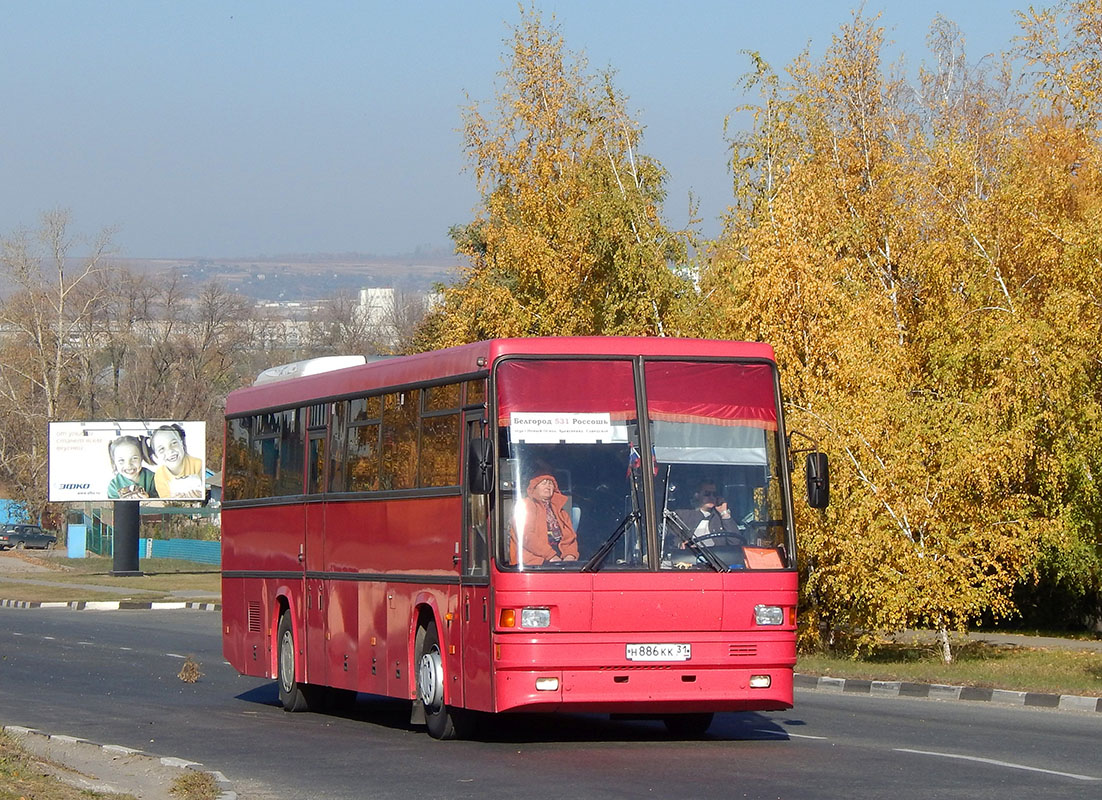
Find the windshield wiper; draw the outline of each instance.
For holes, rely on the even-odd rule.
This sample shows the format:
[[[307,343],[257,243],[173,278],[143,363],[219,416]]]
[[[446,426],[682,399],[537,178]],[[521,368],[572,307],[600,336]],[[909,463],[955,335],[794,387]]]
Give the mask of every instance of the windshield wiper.
[[[624,518],[614,531],[579,571],[584,572],[597,571],[602,562],[615,545],[618,540],[626,530],[629,524],[638,520],[641,517],[639,511],[633,510]]]
[[[669,509],[665,509],[663,515],[668,528],[671,522],[673,527],[684,543],[703,559],[717,572],[730,572],[730,567],[712,551],[712,547],[704,546],[694,538],[693,533],[682,519]]]

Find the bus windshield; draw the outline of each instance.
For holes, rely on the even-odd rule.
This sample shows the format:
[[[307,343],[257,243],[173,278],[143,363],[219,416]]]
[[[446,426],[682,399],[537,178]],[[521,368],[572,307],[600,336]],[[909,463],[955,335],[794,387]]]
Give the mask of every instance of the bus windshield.
[[[642,521],[643,487],[628,467],[639,438],[632,361],[608,361],[507,361],[498,369],[500,482],[505,535],[501,563],[522,569],[545,568],[581,568],[614,530],[621,528],[615,553],[609,553],[609,565],[638,569],[646,565],[646,544]]]
[[[783,482],[784,452],[779,442],[773,372],[768,365],[728,363],[650,362],[645,368],[651,440],[654,454],[655,498],[662,551],[661,566],[665,569],[705,568],[718,561],[730,569],[778,569],[793,566],[789,561],[792,554]]]
[[[502,510],[497,563],[520,570],[643,570],[656,563],[660,569],[787,569],[791,552],[782,479],[783,449],[779,445],[773,370],[770,365],[729,362],[649,361],[643,365],[646,405],[641,432],[634,360],[519,360],[503,361],[497,369],[499,489]],[[648,510],[659,525],[656,533],[646,536]]]

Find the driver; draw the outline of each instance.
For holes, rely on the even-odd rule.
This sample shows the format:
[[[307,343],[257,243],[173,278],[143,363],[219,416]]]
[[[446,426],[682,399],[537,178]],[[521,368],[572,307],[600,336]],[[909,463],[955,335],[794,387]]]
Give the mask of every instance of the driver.
[[[680,509],[675,512],[693,534],[693,539],[706,546],[716,544],[718,540],[733,540],[741,545],[746,543],[740,534],[737,521],[733,519],[725,500],[717,496],[715,481],[704,480],[698,486],[693,495],[693,507],[688,509]]]
[[[548,473],[542,473],[530,478],[527,489],[527,496],[516,505],[510,539],[511,561],[516,562],[518,538],[524,566],[537,566],[554,562],[578,560],[578,543],[569,512],[566,508],[568,498],[559,489],[556,479]]]

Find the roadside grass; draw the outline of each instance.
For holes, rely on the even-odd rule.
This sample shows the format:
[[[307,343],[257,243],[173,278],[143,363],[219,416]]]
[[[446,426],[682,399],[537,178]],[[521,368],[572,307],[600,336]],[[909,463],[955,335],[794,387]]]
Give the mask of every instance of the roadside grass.
[[[1102,653],[1085,651],[993,644],[986,642],[968,642],[955,644],[953,664],[944,664],[933,648],[918,643],[884,643],[869,653],[856,657],[809,653],[799,655],[796,669],[799,673],[844,678],[910,682],[1087,696],[1102,696]]]
[[[179,559],[163,558],[139,558],[139,570],[148,575],[154,576],[212,575],[216,576],[221,572],[218,565],[201,563]],[[113,559],[108,556],[90,556],[85,558],[39,557],[31,556],[25,552],[23,557],[34,558],[40,563],[71,573],[86,575],[109,574],[113,568]]]
[[[219,597],[221,590],[219,566],[175,559],[153,558],[139,560],[140,576],[112,576],[113,560],[109,557],[95,557],[72,559],[53,556],[35,556],[23,552],[21,559],[48,567],[47,571],[0,573],[0,598],[30,602],[67,602],[77,600],[113,600],[128,599],[151,601],[174,597],[181,600],[189,594]]]
[[[65,603],[79,601],[114,601],[126,599],[149,601],[159,600],[164,595],[141,593],[103,592],[94,590],[63,586],[48,586],[20,583],[0,577],[0,599],[30,603],[51,603],[58,602]]]
[[[0,732],[0,800],[93,800],[101,798],[105,800],[138,800],[133,794],[104,793],[75,787],[56,776],[74,772],[67,767],[32,755],[19,745],[17,741],[5,733]],[[179,800],[214,800],[221,794],[218,785],[210,774],[203,772],[185,771],[169,786],[169,793]]]
[[[215,800],[221,793],[219,788],[213,777],[209,773],[201,772],[189,772],[174,781],[169,793],[181,800]]]

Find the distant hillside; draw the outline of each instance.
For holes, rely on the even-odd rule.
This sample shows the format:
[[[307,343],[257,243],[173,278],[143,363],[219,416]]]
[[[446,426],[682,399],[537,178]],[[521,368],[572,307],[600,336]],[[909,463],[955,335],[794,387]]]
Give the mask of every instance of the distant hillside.
[[[115,263],[136,273],[154,275],[174,272],[197,287],[216,279],[233,289],[261,301],[308,301],[332,296],[340,292],[357,290],[367,287],[391,287],[414,291],[428,291],[435,283],[449,283],[456,279],[462,260],[451,254],[418,254],[407,256],[381,257],[352,254],[332,254],[273,256],[237,259],[202,258],[186,259],[116,259]]]

